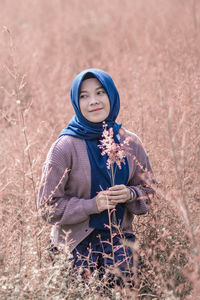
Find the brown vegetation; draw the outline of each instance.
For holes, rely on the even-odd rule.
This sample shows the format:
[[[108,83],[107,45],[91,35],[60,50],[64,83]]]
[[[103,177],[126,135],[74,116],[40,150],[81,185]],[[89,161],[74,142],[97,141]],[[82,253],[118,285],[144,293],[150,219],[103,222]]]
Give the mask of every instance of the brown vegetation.
[[[200,168],[199,160],[200,154],[199,114],[200,110],[200,3],[196,0],[135,0],[91,1],[71,0],[15,1],[7,0],[0,3],[0,126],[1,130],[0,147],[0,199],[1,203],[0,216],[0,295],[1,299],[100,299],[101,283],[92,275],[88,284],[84,286],[79,278],[74,276],[68,264],[66,272],[63,268],[68,256],[59,255],[56,263],[52,266],[46,250],[49,238],[50,227],[39,217],[36,208],[36,201],[42,166],[49,147],[72,116],[73,112],[70,104],[69,93],[73,78],[83,69],[93,67],[105,70],[112,76],[119,90],[121,98],[121,109],[118,122],[122,122],[124,127],[136,133],[141,139],[148,153],[159,186],[149,214],[136,217],[133,224],[138,240],[135,250],[142,262],[140,272],[136,275],[134,292],[111,290],[101,295],[104,299],[120,299],[120,294],[126,299],[199,299],[200,291]]]

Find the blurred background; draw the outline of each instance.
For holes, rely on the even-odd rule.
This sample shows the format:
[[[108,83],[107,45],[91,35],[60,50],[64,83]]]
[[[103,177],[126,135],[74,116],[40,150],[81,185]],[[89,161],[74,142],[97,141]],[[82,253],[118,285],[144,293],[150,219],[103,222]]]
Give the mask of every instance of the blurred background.
[[[74,77],[85,68],[101,68],[110,74],[118,88],[121,100],[121,110],[117,121],[140,137],[148,154],[159,185],[156,198],[149,216],[145,218],[136,217],[133,225],[138,232],[140,252],[146,259],[145,275],[150,269],[157,283],[147,276],[140,281],[141,286],[148,285],[150,292],[158,297],[176,297],[163,299],[184,299],[188,295],[192,297],[198,295],[199,269],[200,182],[199,177],[200,137],[199,133],[200,91],[200,1],[196,0],[114,0],[110,1],[102,0],[44,0],[24,1],[0,0],[0,192],[1,203],[0,214],[1,229],[0,234],[1,245],[0,252],[0,262],[2,266],[1,282],[8,292],[1,288],[3,297],[23,297],[30,288],[38,293],[35,297],[44,297],[41,279],[41,268],[48,267],[48,261],[45,257],[45,248],[48,242],[49,227],[38,217],[36,206],[37,192],[39,186],[42,166],[50,146],[74,114],[70,102],[70,89]],[[32,280],[35,270],[39,274],[36,283]],[[160,266],[156,270],[150,258]],[[188,273],[193,281],[188,283]]]

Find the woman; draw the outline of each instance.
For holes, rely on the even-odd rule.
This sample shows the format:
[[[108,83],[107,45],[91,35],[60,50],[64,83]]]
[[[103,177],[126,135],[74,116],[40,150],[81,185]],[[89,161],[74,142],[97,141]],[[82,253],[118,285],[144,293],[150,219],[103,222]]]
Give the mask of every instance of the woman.
[[[134,134],[123,129],[115,122],[120,108],[120,101],[118,92],[112,79],[106,72],[96,69],[89,69],[82,72],[75,78],[71,90],[71,101],[75,111],[75,115],[64,130],[60,134],[59,138],[55,141],[50,150],[43,168],[42,182],[39,192],[38,206],[41,210],[43,217],[53,225],[52,230],[53,244],[57,246],[68,244],[72,253],[75,267],[84,266],[84,274],[91,272],[96,268],[103,271],[109,266],[117,266],[127,277],[131,274],[130,270],[133,264],[133,259],[131,249],[127,247],[121,246],[121,237],[131,241],[135,240],[132,227],[133,214],[144,214],[148,211],[150,199],[155,191],[147,183],[148,175],[152,173],[150,163],[143,147],[138,137]],[[128,145],[127,155],[117,164],[113,162],[112,167],[115,172],[111,175],[108,163],[109,155],[102,155],[104,148],[102,140],[102,135],[108,129],[113,135],[113,140],[116,145]]]

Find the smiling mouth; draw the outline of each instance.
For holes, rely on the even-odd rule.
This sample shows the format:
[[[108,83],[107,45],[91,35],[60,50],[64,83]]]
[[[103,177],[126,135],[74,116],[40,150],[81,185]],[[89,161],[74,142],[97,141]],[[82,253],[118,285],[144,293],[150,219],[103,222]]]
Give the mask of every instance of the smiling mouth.
[[[102,110],[102,108],[97,108],[95,109],[90,111],[90,112],[94,112]]]

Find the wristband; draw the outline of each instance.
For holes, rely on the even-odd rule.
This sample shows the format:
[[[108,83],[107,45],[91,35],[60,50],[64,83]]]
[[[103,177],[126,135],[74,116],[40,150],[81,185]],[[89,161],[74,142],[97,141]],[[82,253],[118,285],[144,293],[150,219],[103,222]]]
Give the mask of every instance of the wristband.
[[[129,200],[127,201],[130,202],[131,202],[135,200],[137,196],[135,191],[129,187],[128,187],[130,191],[130,196],[131,196]]]

